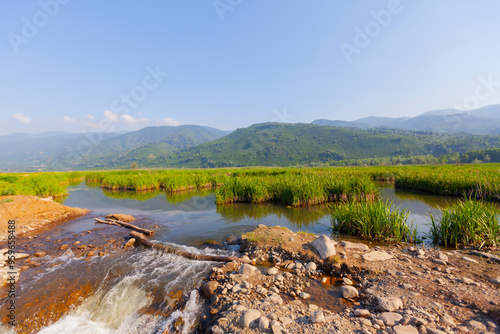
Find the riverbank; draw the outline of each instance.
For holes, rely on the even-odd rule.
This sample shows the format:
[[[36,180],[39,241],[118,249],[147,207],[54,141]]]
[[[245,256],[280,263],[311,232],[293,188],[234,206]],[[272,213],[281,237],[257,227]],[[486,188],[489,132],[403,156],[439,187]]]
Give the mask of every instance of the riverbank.
[[[3,222],[0,225],[0,241],[6,240],[8,235],[7,224],[8,220],[15,220],[15,228],[16,236],[19,236],[27,232],[36,230],[47,225],[79,217],[91,212],[86,209],[74,208],[63,205],[53,201],[51,197],[45,198],[34,196],[15,195],[17,196],[0,196],[0,220]]]
[[[292,232],[288,229],[260,225],[257,229],[242,236],[241,250],[255,265],[241,264],[235,262],[213,268],[201,290],[210,301],[210,312],[212,316],[207,326],[206,333],[397,333],[500,333],[500,264],[498,256],[490,253],[490,259],[465,250],[442,251],[404,245],[386,245],[376,246],[346,241],[335,242],[328,238]],[[336,284],[340,285],[338,295],[328,293],[328,287]],[[321,286],[325,291],[317,296]]]

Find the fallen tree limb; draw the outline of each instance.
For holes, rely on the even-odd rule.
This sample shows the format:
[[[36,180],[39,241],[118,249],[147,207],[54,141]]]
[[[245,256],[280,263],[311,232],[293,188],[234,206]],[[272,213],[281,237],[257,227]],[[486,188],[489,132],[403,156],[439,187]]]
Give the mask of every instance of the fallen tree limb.
[[[160,250],[169,253],[175,254],[189,259],[207,261],[228,262],[237,261],[245,263],[251,263],[251,261],[245,260],[238,258],[234,257],[216,256],[186,252],[179,249],[156,243],[149,241],[143,234],[132,231],[129,235],[134,238],[146,247]]]
[[[154,233],[154,231],[138,227],[132,224],[126,223],[121,221],[110,219],[103,220],[96,218],[94,219],[99,223],[113,225],[124,227],[144,234],[148,236],[152,236]]]

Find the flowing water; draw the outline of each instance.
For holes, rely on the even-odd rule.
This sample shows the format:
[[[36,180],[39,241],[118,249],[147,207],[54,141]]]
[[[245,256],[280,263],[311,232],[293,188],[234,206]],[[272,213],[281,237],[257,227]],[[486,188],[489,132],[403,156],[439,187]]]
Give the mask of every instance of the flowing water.
[[[141,226],[155,229],[154,241],[181,247],[195,253],[234,255],[237,249],[214,250],[203,246],[204,242],[211,240],[222,243],[227,235],[238,235],[250,230],[257,224],[287,227],[294,231],[301,230],[318,234],[329,233],[330,219],[327,206],[304,208],[288,208],[284,206],[271,204],[255,205],[250,204],[216,205],[214,192],[208,190],[174,194],[159,192],[148,193],[106,192],[97,187],[90,187],[83,183],[69,189],[71,195],[64,200],[65,205],[92,209],[92,214],[23,237],[22,241],[26,251],[43,248],[53,249],[63,243],[70,243],[71,247],[63,253],[59,251],[50,253],[41,259],[43,264],[23,271],[18,286],[18,320],[24,321],[17,331],[24,333],[168,333],[174,324],[184,333],[190,333],[205,309],[205,303],[196,290],[214,263],[184,259],[178,256],[140,248],[129,251],[109,251],[104,257],[87,257],[75,256],[78,241],[105,249],[117,244],[121,247],[125,242],[126,233],[114,226],[96,225],[93,218],[111,213],[123,213],[135,216]],[[450,204],[457,199],[397,191],[392,187],[381,188],[381,197],[411,211],[410,219],[419,226],[419,234],[427,232],[428,212],[439,213],[439,208]],[[6,332],[9,328],[4,326],[0,330]]]

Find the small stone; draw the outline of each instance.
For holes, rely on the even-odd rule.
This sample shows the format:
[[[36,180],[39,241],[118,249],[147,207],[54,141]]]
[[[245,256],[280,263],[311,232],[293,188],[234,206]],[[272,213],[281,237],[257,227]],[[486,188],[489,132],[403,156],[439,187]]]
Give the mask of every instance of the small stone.
[[[346,285],[342,286],[340,290],[341,290],[342,297],[345,299],[350,299],[357,298],[359,295],[359,293],[357,289],[351,286],[344,286]]]
[[[427,328],[426,333],[429,334],[447,334],[447,333],[441,330],[434,328]]]
[[[135,219],[133,216],[124,214],[109,214],[105,216],[106,219],[119,220],[117,221],[127,222],[131,222],[135,220]]]
[[[283,299],[277,294],[275,293],[265,299],[265,301],[271,303],[271,304],[275,304],[282,305],[283,303]]]
[[[275,334],[281,334],[283,329],[281,325],[277,324],[275,324],[271,326],[272,333]]]
[[[498,326],[494,323],[490,321],[486,321],[487,328],[488,327],[494,329],[498,328],[496,327]]]
[[[496,284],[500,284],[500,276],[498,276],[498,277],[490,279],[490,282]]]
[[[418,317],[412,317],[411,320],[411,322],[417,326],[427,325],[428,321],[422,318]]]
[[[301,292],[298,294],[300,298],[305,299],[309,299],[311,298],[310,294],[303,292]]]
[[[217,325],[215,325],[211,327],[211,330],[213,334],[224,334],[224,331]]]
[[[473,320],[471,320],[467,322],[467,326],[470,328],[471,328],[479,330],[484,331],[487,329],[485,325],[483,323]]]
[[[444,253],[443,252],[439,252],[438,254],[438,258],[443,261],[448,262],[449,260],[448,256]]]
[[[306,264],[306,269],[310,271],[315,271],[317,270],[317,266],[316,263],[312,262],[310,262]]]
[[[357,317],[366,317],[370,316],[370,311],[366,309],[357,309],[354,311],[354,315]]]
[[[251,310],[246,311],[240,319],[240,326],[243,328],[249,328],[255,320],[259,319],[261,315],[260,311],[253,309],[249,309]]]
[[[264,332],[269,329],[270,322],[268,318],[264,316],[264,317],[259,318],[259,323],[258,328],[260,332]]]
[[[398,313],[390,312],[384,312],[380,314],[380,318],[383,320],[385,325],[388,326],[393,326],[400,322],[402,320],[402,316]]]
[[[365,254],[362,255],[363,260],[368,261],[383,261],[388,260],[393,258],[393,256],[384,251],[375,251]]]
[[[396,334],[418,334],[419,332],[416,328],[410,325],[405,326],[401,325],[398,325],[393,327],[393,332]]]
[[[348,278],[344,277],[343,280],[343,284],[348,285],[353,285],[353,281]]]
[[[372,322],[368,319],[363,318],[359,320],[361,324],[368,327],[372,327],[373,323],[372,325]]]
[[[43,251],[39,251],[35,253],[34,256],[37,257],[42,257],[47,255],[47,253]]]
[[[63,251],[68,249],[69,247],[69,245],[65,244],[63,246],[62,244],[59,248],[59,250],[62,250]]]
[[[378,300],[378,308],[382,311],[391,312],[395,311],[399,309],[403,306],[402,300],[400,298],[396,297],[379,297]]]
[[[134,243],[135,245],[136,240],[135,238],[131,238],[131,240],[130,238],[124,246],[125,249],[130,248],[134,248]]]
[[[240,267],[239,272],[240,274],[245,275],[249,275],[254,273],[258,271],[258,268],[252,265],[248,264],[242,264]]]
[[[95,254],[95,252],[93,251],[89,251],[86,255],[86,257],[93,257]]]
[[[442,316],[441,316],[439,320],[440,323],[446,326],[453,327],[451,326],[455,326],[455,323],[452,317],[446,314]]]
[[[275,267],[272,267],[268,269],[266,273],[268,274],[266,275],[277,275],[279,273],[279,269]]]
[[[444,261],[438,258],[434,258],[433,260],[432,258],[432,262],[433,262],[439,265],[446,265],[446,261]]]
[[[469,257],[463,256],[462,259],[469,262],[474,263],[478,263],[478,261],[476,261],[476,260]]]
[[[347,241],[341,241],[340,243],[345,249],[362,250],[367,250],[370,248],[366,245],[361,243],[354,243]]]
[[[293,321],[291,318],[284,316],[283,317],[279,317],[279,319],[284,327],[286,327],[294,322]]]
[[[211,299],[219,285],[218,282],[214,281],[209,281],[202,286],[202,291],[205,296],[209,299]],[[227,293],[227,290],[226,291]]]
[[[326,321],[323,312],[320,310],[316,310],[318,311],[313,311],[310,315],[311,322],[314,323],[325,323]]]
[[[466,277],[463,277],[459,280],[463,283],[470,285],[474,284],[474,281]]]

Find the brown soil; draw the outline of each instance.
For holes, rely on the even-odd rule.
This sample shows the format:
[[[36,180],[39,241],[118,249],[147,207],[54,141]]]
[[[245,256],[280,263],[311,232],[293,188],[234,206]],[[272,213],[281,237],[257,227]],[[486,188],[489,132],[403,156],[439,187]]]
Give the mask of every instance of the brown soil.
[[[49,224],[79,217],[87,214],[90,210],[77,208],[72,208],[55,202],[50,199],[42,199],[35,196],[0,196],[0,241],[7,239],[8,227],[7,221],[11,220],[15,220],[16,224],[16,235],[21,235],[26,232],[35,230],[41,227]]]

